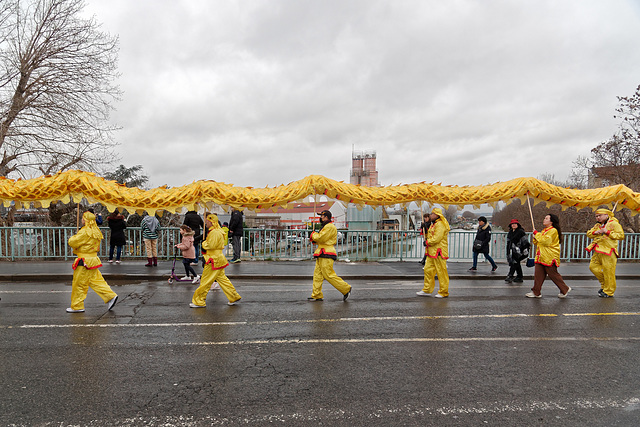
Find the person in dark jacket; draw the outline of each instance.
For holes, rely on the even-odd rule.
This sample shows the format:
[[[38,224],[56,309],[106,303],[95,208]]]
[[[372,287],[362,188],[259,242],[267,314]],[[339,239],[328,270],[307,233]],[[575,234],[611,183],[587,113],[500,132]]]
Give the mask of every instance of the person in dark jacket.
[[[509,225],[509,229],[506,242],[506,253],[510,268],[509,272],[505,280],[506,283],[523,283],[523,273],[520,261],[527,258],[530,245],[526,237],[526,233],[517,219],[512,219]]]
[[[427,245],[427,240],[428,230],[431,224],[430,215],[430,213],[427,213],[423,214],[423,220],[420,229],[420,235],[424,238],[423,245],[425,248],[425,252],[423,256],[423,257],[419,263],[424,266],[426,261],[427,253],[426,249]]]
[[[118,209],[115,209],[107,218],[108,226],[110,229],[110,238],[109,263],[113,263],[114,249],[117,248],[115,262],[116,264],[120,264],[120,260],[123,246],[126,244],[126,240],[125,229],[127,228],[124,216],[120,215]]]
[[[229,236],[232,240],[233,250],[233,257],[230,263],[236,263],[241,262],[240,258],[241,252],[241,240],[243,233],[243,213],[235,208],[231,215],[229,223]]]
[[[204,226],[204,222],[200,215],[196,211],[193,210],[186,212],[184,220],[183,225],[188,225],[194,233],[195,260],[199,259],[201,250],[200,249],[201,244],[202,240],[204,240],[201,234],[201,230]],[[197,261],[196,263],[191,265],[197,265]]]
[[[481,252],[486,259],[492,264],[492,272],[497,270],[498,266],[490,256],[489,253],[491,237],[491,228],[487,221],[486,217],[480,216],[478,219],[478,227],[476,237],[473,244],[473,266],[468,270],[473,271],[477,271],[477,264],[478,256]]]

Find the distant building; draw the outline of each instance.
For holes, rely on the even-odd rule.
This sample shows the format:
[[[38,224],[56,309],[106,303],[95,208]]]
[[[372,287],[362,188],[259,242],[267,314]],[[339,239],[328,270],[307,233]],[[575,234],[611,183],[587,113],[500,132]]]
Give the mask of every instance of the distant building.
[[[310,203],[297,203],[289,208],[277,208],[276,213],[271,209],[258,210],[254,212],[250,211],[245,211],[244,220],[248,228],[289,229],[306,229],[308,224],[319,221],[318,214],[325,210],[329,210],[332,214],[332,221],[337,228],[346,228],[345,217],[345,208],[339,203],[330,201],[326,202]]]
[[[352,166],[350,176],[350,183],[352,184],[375,187],[379,186],[378,179],[378,172],[376,168],[376,151],[370,151],[358,152],[352,151]]]

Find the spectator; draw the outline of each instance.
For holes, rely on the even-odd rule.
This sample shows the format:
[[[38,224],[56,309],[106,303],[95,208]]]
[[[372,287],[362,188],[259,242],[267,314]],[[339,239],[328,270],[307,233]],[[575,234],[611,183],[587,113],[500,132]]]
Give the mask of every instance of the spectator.
[[[109,263],[113,263],[114,249],[117,248],[116,256],[115,263],[120,265],[122,249],[126,242],[125,230],[127,227],[124,216],[120,215],[118,209],[115,209],[107,218],[108,226],[110,229],[110,238]]]
[[[496,271],[498,267],[489,254],[491,237],[491,228],[487,221],[486,217],[480,216],[478,219],[478,227],[476,236],[473,245],[473,265],[468,271],[477,271],[477,264],[478,256],[481,252],[486,259],[492,264],[492,272]]]

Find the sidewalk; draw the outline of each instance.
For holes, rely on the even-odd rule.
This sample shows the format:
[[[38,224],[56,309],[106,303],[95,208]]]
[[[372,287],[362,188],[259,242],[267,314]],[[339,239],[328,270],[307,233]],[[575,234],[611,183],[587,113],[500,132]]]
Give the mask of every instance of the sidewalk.
[[[245,261],[226,267],[226,275],[233,280],[311,280],[315,265],[313,260],[306,261]],[[423,281],[423,267],[416,261],[408,262],[357,262],[351,263],[337,262],[333,265],[337,274],[347,280],[408,280]],[[35,281],[50,282],[71,281],[73,273],[70,261],[33,261],[29,262],[0,262],[0,282],[26,281]],[[158,267],[144,267],[145,260],[125,261],[119,265],[106,263],[100,270],[106,280],[135,281],[152,281],[165,280],[169,278],[172,266],[172,261],[160,261]],[[468,272],[471,262],[448,262],[448,269],[451,280],[503,280],[508,272],[508,265],[499,263],[498,271],[491,273],[489,263],[480,263],[477,272]],[[563,263],[558,270],[566,280],[595,280],[588,267],[588,263]],[[619,263],[617,267],[617,280],[640,279],[640,263]],[[176,262],[176,272],[180,278],[184,275],[184,268],[180,262]],[[532,279],[533,268],[522,267],[526,279]],[[199,275],[202,270],[201,266],[193,267]]]

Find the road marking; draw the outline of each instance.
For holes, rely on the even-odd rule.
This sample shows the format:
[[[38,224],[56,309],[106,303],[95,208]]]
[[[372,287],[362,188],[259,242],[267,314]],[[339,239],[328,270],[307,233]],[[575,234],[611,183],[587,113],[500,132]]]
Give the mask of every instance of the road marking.
[[[0,326],[0,329],[36,329],[59,328],[108,328],[171,327],[216,326],[237,326],[317,323],[385,321],[429,320],[446,319],[457,319],[528,318],[574,316],[640,316],[640,312],[612,312],[610,313],[569,313],[555,314],[551,313],[533,314],[516,313],[510,314],[447,315],[403,316],[357,317],[326,319],[307,319],[285,320],[259,321],[213,322],[160,323],[149,323],[95,324],[29,324],[13,326]]]
[[[454,338],[373,338],[351,339],[276,339],[254,340],[223,341],[219,342],[203,342],[165,343],[169,345],[206,346],[256,345],[279,344],[350,344],[373,343],[413,343],[436,342],[528,342],[535,341],[539,342],[550,341],[558,342],[561,341],[584,342],[593,341],[640,341],[640,337],[456,337]]]

